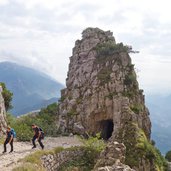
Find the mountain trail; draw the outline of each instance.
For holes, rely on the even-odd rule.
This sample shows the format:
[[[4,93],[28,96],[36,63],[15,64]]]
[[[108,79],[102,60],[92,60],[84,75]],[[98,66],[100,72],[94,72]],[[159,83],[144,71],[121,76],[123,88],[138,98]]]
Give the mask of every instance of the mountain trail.
[[[38,150],[41,150],[39,145],[38,144],[36,149],[32,149],[32,143],[30,142],[14,142],[14,151],[13,153],[9,153],[10,149],[10,145],[8,143],[7,148],[7,153],[3,154],[2,155],[3,149],[3,144],[0,145],[0,171],[10,171],[21,163],[21,159],[32,153],[33,153]],[[74,146],[78,146],[82,145],[82,144],[78,138],[74,136],[75,137],[58,137],[54,138],[50,137],[44,139],[46,140],[43,140],[44,146],[45,144],[45,150],[49,150],[54,148],[57,147],[61,146],[65,148]]]

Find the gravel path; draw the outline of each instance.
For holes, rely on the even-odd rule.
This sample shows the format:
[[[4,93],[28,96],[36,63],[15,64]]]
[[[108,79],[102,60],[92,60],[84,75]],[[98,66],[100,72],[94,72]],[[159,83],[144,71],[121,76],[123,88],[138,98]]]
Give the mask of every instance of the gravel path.
[[[36,151],[36,150],[40,150],[40,146],[38,145],[37,144],[37,148],[33,150],[31,142],[14,142],[14,152],[12,153],[8,153],[2,154],[3,149],[3,145],[0,145],[0,171],[10,171],[19,164],[19,160],[32,153]],[[62,137],[52,138],[48,137],[50,138],[45,138],[45,140],[43,140],[43,142],[45,146],[45,150],[47,150],[52,149],[56,147],[61,146],[65,148],[73,146],[80,146],[81,144],[81,143],[77,137]],[[7,150],[10,151],[10,145],[7,145]]]

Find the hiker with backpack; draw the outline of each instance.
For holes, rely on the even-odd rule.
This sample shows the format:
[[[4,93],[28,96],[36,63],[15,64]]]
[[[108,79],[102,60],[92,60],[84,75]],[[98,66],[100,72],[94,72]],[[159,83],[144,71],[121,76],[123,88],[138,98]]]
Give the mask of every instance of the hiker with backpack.
[[[4,143],[4,149],[3,153],[6,153],[7,151],[6,145],[9,143],[11,147],[10,153],[13,152],[13,144],[14,138],[14,134],[10,127],[7,127],[6,135],[6,139]]]
[[[36,148],[36,142],[35,144],[36,139],[37,139],[42,149],[44,149],[44,146],[42,142],[40,141],[44,138],[44,134],[41,128],[40,128],[34,124],[32,124],[32,128],[34,132],[34,135],[32,139],[33,146],[32,149]]]

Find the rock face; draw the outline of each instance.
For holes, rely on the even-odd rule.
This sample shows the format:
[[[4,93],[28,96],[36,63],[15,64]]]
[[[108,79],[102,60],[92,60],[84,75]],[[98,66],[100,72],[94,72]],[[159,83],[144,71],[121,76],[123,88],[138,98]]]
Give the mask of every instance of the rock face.
[[[123,43],[116,44],[115,39],[112,32],[108,31],[103,31],[97,28],[88,28],[82,32],[82,39],[76,41],[72,56],[70,58],[68,76],[66,80],[66,89],[61,90],[61,101],[59,105],[59,112],[60,116],[59,123],[61,132],[71,132],[84,135],[89,134],[94,135],[99,132],[101,132],[101,137],[107,140],[122,142],[127,146],[134,146],[139,136],[139,130],[143,131],[148,140],[150,140],[151,128],[151,124],[148,110],[145,105],[143,91],[139,89],[138,83],[136,79],[136,75],[128,52],[130,52],[131,48],[122,44]],[[137,158],[136,168],[138,168],[143,165],[146,165],[146,161]],[[129,149],[125,156],[129,156],[133,149]],[[134,163],[130,165],[134,167]]]
[[[4,100],[2,94],[2,90],[3,92],[1,85],[0,88],[0,127],[2,130],[2,132],[6,132],[5,131],[7,125],[6,122],[6,110],[5,109]]]
[[[150,133],[151,125],[148,111],[144,104],[144,97],[141,90],[139,90],[133,65],[131,63],[131,59],[125,50],[117,48],[118,44],[116,44],[112,32],[109,31],[105,32],[97,28],[88,28],[82,32],[82,40],[77,40],[73,49],[73,54],[70,58],[68,77],[66,81],[67,88],[61,91],[62,101],[60,105],[60,127],[62,131],[70,131],[83,134],[87,132],[93,134],[102,131],[103,136],[106,140],[111,136],[116,137],[121,127],[123,127],[123,121],[127,117],[138,124],[138,126],[144,130],[148,138],[150,138]],[[105,48],[110,51],[112,52],[105,51]],[[111,132],[108,136],[107,132]],[[129,115],[126,113],[129,112]]]
[[[94,170],[95,171],[135,171],[128,166],[124,164],[125,160],[126,146],[125,148],[124,144],[116,142],[110,142],[107,147],[106,147],[104,151],[101,152],[99,159],[96,164]]]
[[[168,162],[168,171],[171,171],[171,162]]]

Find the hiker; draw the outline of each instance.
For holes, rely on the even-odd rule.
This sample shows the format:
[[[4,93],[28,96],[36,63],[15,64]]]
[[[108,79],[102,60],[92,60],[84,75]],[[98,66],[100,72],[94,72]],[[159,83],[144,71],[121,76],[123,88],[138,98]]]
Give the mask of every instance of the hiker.
[[[44,146],[42,142],[41,141],[44,137],[43,138],[43,133],[42,129],[37,126],[34,124],[32,124],[32,128],[34,131],[34,135],[32,141],[33,145],[32,149],[36,148],[36,145],[35,140],[37,139],[42,149],[44,149]]]
[[[13,152],[13,146],[14,136],[12,132],[11,133],[11,128],[9,127],[7,127],[6,135],[6,139],[4,143],[4,149],[3,153],[6,153],[7,151],[6,145],[9,143],[11,147],[11,149],[10,153]]]

